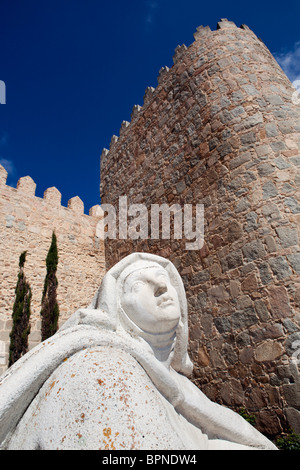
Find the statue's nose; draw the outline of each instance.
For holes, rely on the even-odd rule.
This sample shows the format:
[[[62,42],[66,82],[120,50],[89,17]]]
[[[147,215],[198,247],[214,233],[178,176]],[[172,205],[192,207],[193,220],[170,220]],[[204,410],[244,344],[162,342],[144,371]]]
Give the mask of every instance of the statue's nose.
[[[155,297],[160,297],[158,296],[165,294],[163,293],[167,292],[167,285],[163,282],[159,282],[161,283],[157,283],[155,287],[154,294]]]

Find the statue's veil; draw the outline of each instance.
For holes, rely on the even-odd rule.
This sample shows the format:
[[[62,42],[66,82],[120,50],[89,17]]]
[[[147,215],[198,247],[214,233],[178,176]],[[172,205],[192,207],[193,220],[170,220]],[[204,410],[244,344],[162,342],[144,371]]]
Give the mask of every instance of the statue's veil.
[[[177,292],[180,304],[181,314],[181,318],[176,331],[176,340],[173,357],[171,365],[176,371],[186,375],[190,375],[193,368],[192,363],[187,353],[188,341],[188,329],[187,304],[185,291],[183,283],[179,274],[173,263],[157,255],[137,252],[127,256],[120,261],[109,270],[104,277],[100,287],[88,308],[95,310],[99,310],[107,314],[107,318],[106,322],[108,321],[112,330],[116,330],[127,322],[128,325],[128,317],[124,323],[124,312],[120,304],[120,296],[124,279],[136,265],[144,266],[159,265],[167,271],[171,282]]]

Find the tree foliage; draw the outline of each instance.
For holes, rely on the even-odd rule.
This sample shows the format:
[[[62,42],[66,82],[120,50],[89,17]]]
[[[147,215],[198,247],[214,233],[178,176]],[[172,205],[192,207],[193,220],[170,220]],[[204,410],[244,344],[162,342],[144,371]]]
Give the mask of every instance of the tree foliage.
[[[58,327],[59,309],[57,301],[57,289],[58,283],[56,275],[58,260],[57,240],[54,232],[53,231],[51,246],[50,246],[46,260],[47,273],[45,279],[42,300],[41,317],[42,321],[41,330],[42,341],[43,341],[53,335],[57,331]]]
[[[25,251],[20,255],[19,262],[19,270],[18,279],[15,291],[15,299],[12,316],[13,323],[10,335],[9,360],[9,367],[28,351],[28,338],[30,331],[30,313],[31,315],[30,306],[32,294],[30,286],[27,282],[24,272],[24,267],[27,252]]]

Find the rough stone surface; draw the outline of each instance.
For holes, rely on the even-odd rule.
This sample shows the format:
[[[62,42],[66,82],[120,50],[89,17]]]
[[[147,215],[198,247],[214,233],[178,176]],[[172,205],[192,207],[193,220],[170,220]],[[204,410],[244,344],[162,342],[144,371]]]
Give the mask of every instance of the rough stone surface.
[[[36,183],[29,177],[20,178],[16,189],[6,185],[7,172],[0,164],[0,283],[1,287],[0,306],[0,373],[5,370],[8,360],[9,336],[12,325],[11,318],[15,296],[15,290],[19,268],[18,264],[20,255],[23,251],[27,251],[25,267],[25,275],[32,289],[31,316],[31,333],[29,337],[29,348],[40,342],[40,316],[41,302],[46,271],[46,257],[51,244],[52,230],[56,231],[59,257],[57,277],[58,281],[58,302],[60,310],[60,316],[59,323],[61,324],[81,305],[89,302],[105,271],[104,248],[103,243],[96,236],[96,227],[100,217],[96,215],[96,206],[90,211],[92,215],[83,214],[83,202],[77,197],[70,199],[68,208],[61,206],[61,193],[55,188],[50,188],[45,191],[44,198],[35,197]]]
[[[165,71],[151,97],[136,113],[131,123],[103,157],[101,163],[101,201],[118,206],[118,196],[128,195],[128,203],[161,204],[203,203],[205,211],[205,243],[201,250],[186,251],[184,240],[106,240],[106,262],[108,268],[127,254],[136,251],[149,251],[170,258],[180,270],[187,289],[191,335],[189,346],[196,367],[194,380],[211,397],[236,409],[243,406],[256,415],[259,426],[273,436],[288,428],[290,416],[294,427],[297,417],[295,403],[289,404],[290,397],[283,389],[290,376],[278,376],[278,368],[284,365],[288,367],[293,359],[291,350],[286,349],[286,339],[289,334],[286,319],[291,320],[299,332],[299,236],[300,224],[299,209],[299,138],[300,106],[292,103],[293,86],[264,45],[247,26],[239,28],[225,20],[220,22],[217,30],[203,29],[195,35],[195,42],[175,55],[173,67]],[[272,339],[274,324],[281,324],[280,334],[267,355],[264,345]],[[270,357],[268,361],[259,361],[253,351],[260,352],[259,358]],[[237,390],[231,379],[236,379],[242,386]],[[260,334],[252,334],[258,327]],[[270,399],[278,395],[282,400]],[[300,432],[299,419],[296,428]],[[225,344],[231,348],[223,350]]]

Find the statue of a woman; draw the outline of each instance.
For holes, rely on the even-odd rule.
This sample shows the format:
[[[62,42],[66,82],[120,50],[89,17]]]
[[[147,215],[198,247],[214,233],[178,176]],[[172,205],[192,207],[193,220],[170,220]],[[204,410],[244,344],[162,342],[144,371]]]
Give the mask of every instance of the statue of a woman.
[[[192,364],[187,353],[188,334],[186,297],[182,281],[174,265],[165,259],[151,254],[134,253],[125,258],[108,271],[89,308],[78,310],[55,335],[42,343],[17,361],[0,379],[0,441],[3,449],[145,449],[149,450],[220,449],[277,449],[274,445],[239,415],[231,410],[209,400],[188,378],[192,371]]]

